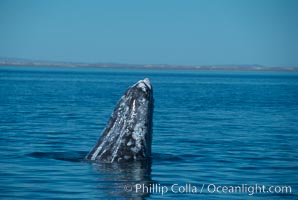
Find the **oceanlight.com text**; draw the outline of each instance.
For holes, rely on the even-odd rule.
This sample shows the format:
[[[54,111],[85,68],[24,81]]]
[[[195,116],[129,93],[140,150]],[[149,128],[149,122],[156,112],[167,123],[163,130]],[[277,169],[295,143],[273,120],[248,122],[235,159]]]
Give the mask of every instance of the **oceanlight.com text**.
[[[271,185],[271,186],[259,184],[253,184],[251,185],[247,184],[233,185],[209,184],[192,184],[188,183],[184,184],[175,184],[170,185],[162,184],[151,184],[138,183],[134,184],[128,184],[124,186],[124,190],[127,192],[139,193],[148,194],[157,194],[164,195],[168,193],[185,194],[201,194],[205,193],[216,194],[246,194],[252,196],[258,194],[292,194],[292,187],[287,185]]]

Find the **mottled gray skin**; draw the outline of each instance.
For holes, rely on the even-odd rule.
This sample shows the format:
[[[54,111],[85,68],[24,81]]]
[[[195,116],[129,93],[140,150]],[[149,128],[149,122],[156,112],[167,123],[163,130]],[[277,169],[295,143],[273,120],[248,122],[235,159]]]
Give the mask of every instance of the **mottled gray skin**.
[[[136,160],[143,160],[151,157],[152,129],[153,103],[153,92],[152,87],[148,78],[139,81],[128,89],[118,102],[116,107],[100,137],[96,144],[86,157],[85,159],[106,162],[124,162]]]

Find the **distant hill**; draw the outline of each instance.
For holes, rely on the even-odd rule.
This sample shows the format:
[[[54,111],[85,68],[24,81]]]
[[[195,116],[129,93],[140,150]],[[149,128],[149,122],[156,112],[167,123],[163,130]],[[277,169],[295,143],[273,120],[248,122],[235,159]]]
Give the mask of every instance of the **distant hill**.
[[[38,67],[42,66],[53,67],[77,67],[98,68],[133,69],[153,69],[176,70],[218,70],[241,71],[293,71],[298,72],[298,67],[276,67],[264,66],[256,64],[248,65],[237,65],[233,64],[229,65],[191,65],[193,66],[187,65],[178,65],[156,64],[130,64],[108,63],[90,63],[70,62],[48,61],[31,60],[27,59],[11,58],[0,58],[0,66],[34,66]]]

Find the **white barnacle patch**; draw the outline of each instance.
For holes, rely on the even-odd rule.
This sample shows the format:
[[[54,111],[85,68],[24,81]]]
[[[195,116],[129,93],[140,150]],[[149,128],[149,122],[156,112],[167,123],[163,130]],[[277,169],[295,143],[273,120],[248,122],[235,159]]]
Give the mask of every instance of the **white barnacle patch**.
[[[146,89],[147,86],[151,91],[151,84],[148,78],[143,79],[145,80],[141,80],[137,82],[134,86],[137,85],[137,87],[142,89],[142,91],[146,92],[147,91],[147,87]]]
[[[151,84],[149,79],[147,78],[146,78],[143,80],[146,85],[147,85],[150,90],[151,90]]]
[[[141,81],[138,85],[138,88],[141,88],[143,92],[146,92],[146,85],[142,82]]]
[[[128,160],[132,157],[129,155],[125,155],[124,158],[126,160]]]
[[[131,148],[131,150],[132,152],[137,153],[138,152],[138,148],[136,147],[135,147]]]
[[[129,142],[128,141],[127,146],[131,146],[132,145],[132,141],[130,139]]]
[[[136,100],[133,100],[132,114],[136,115],[135,114],[136,108]]]
[[[129,106],[125,106],[124,110],[125,114],[129,109]]]
[[[136,124],[133,131],[132,136],[132,137],[135,141],[135,148],[134,152],[137,152],[141,150],[142,146],[142,141],[146,140],[145,139],[144,125],[145,125],[144,121],[142,120],[143,121],[138,121],[140,122]]]

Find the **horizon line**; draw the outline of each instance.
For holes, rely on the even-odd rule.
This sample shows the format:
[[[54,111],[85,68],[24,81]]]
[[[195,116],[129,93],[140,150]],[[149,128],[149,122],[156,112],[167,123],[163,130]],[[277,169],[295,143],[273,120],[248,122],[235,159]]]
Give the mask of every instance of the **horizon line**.
[[[16,64],[19,66],[23,64],[25,65],[28,64],[32,64],[37,63],[35,64],[50,65],[64,65],[89,66],[106,65],[139,66],[148,67],[152,66],[152,67],[156,66],[173,67],[251,67],[272,68],[298,68],[298,66],[292,65],[288,66],[284,65],[268,65],[253,63],[255,64],[173,64],[161,63],[157,64],[151,63],[127,63],[111,61],[106,62],[98,61],[94,62],[82,61],[68,61],[56,60],[34,59],[29,58],[11,57],[6,57],[0,56],[0,65],[2,66],[6,64],[11,65]]]

